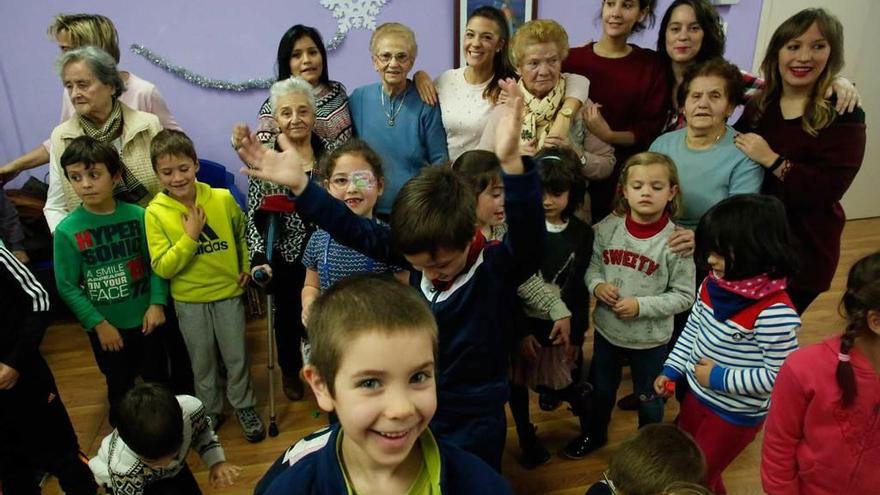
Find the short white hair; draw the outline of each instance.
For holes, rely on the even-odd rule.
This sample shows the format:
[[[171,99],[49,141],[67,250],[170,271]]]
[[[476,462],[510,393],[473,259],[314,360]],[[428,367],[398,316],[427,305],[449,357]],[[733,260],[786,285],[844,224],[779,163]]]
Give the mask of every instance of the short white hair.
[[[291,93],[298,93],[306,95],[309,107],[316,112],[316,101],[314,93],[314,89],[310,83],[299,77],[292,77],[275,83],[270,87],[270,104],[273,110],[273,115],[277,108],[276,104],[278,99]]]

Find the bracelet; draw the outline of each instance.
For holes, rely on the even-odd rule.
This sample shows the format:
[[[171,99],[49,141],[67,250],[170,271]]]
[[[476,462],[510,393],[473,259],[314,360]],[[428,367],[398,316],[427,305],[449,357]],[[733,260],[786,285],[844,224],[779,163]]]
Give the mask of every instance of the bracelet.
[[[768,167],[768,171],[772,173],[781,166],[782,166],[785,161],[785,159],[782,155],[778,155],[777,159],[772,163],[770,167]]]

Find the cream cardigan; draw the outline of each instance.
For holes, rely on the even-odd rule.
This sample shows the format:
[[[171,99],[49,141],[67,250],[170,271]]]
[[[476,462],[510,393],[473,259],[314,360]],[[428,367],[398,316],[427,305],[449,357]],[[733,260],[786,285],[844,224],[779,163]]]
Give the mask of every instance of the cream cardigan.
[[[150,156],[150,145],[152,138],[163,129],[156,115],[132,109],[121,102],[123,118],[121,158],[124,165],[145,187],[151,193],[143,199],[141,206],[146,206],[155,194],[162,189],[151,163]],[[71,141],[84,134],[77,115],[55,127],[50,138],[49,188],[44,211],[50,231],[54,232],[55,228],[65,216],[81,203],[70,183],[66,178],[60,165],[60,158]]]

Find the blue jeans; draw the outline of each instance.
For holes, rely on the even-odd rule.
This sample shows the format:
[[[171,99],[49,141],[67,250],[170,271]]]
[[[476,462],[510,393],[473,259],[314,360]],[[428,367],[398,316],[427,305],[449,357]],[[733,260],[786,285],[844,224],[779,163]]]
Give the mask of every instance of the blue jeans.
[[[632,376],[634,393],[640,398],[638,414],[640,427],[649,424],[662,422],[665,404],[662,398],[657,397],[653,390],[653,382],[660,373],[666,357],[666,345],[645,349],[629,349],[613,345],[599,333],[595,331],[593,356],[590,368],[590,381],[593,386],[593,402],[589,426],[592,436],[599,441],[604,441],[607,437],[607,431],[622,376],[622,369],[625,359],[629,360]]]

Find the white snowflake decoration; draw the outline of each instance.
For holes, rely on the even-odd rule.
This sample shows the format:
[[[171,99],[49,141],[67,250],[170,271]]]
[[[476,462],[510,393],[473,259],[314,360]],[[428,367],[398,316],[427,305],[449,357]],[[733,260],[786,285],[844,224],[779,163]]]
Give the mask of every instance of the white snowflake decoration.
[[[337,32],[327,45],[327,49],[334,49],[342,43],[350,30],[358,28],[365,29],[376,29],[376,18],[388,0],[320,0],[321,5],[331,11],[333,17],[337,19]]]

